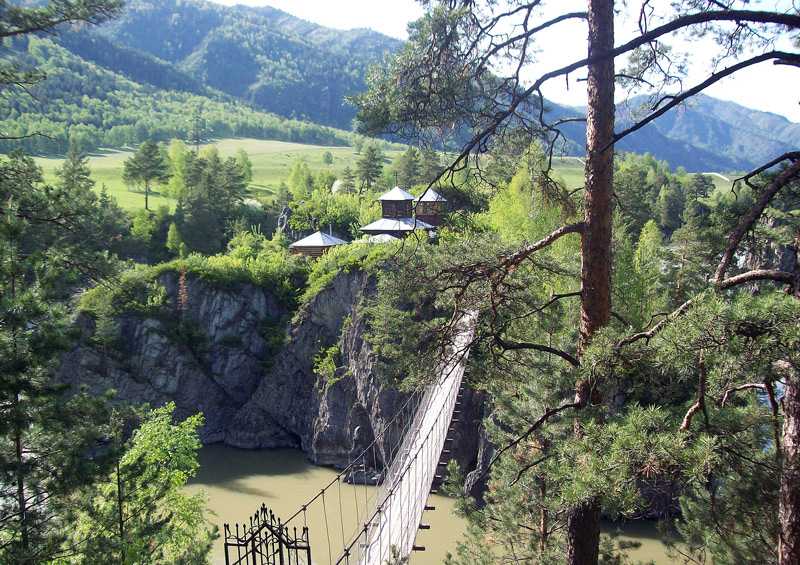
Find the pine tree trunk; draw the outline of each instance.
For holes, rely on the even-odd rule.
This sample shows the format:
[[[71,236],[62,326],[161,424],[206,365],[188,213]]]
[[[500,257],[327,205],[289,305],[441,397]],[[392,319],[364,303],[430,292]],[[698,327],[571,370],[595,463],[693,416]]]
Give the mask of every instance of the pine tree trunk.
[[[149,182],[145,182],[145,210],[149,210],[149,192],[150,188],[149,187]]]
[[[781,401],[784,415],[781,441],[781,454],[782,464],[779,499],[779,565],[800,565],[800,373],[794,367],[789,367],[785,381],[784,395]],[[800,281],[800,232],[799,230],[794,245],[790,248],[794,252],[792,256],[785,252],[781,258],[781,268],[793,271]],[[800,299],[800,288],[795,284],[791,290],[796,299]]]
[[[611,264],[613,169],[614,97],[614,59],[608,58],[591,63],[588,67],[587,94],[587,158],[585,170],[585,229],[582,239],[580,350],[585,348],[594,334],[609,321],[611,309]],[[598,501],[590,501],[570,511],[567,526],[567,564],[572,565],[596,565],[598,561],[600,520],[600,507]],[[589,40],[588,56],[592,58],[611,51],[614,45],[614,0],[589,0],[588,13]],[[576,385],[576,401],[588,403],[591,392],[587,382]]]
[[[25,466],[22,441],[22,430],[19,423],[14,423],[15,462],[17,467],[16,474],[16,483],[18,511],[18,516],[20,536],[20,544],[23,562],[27,560],[30,546],[28,526],[27,497],[26,497],[24,464]],[[14,398],[14,413],[16,414],[19,409],[19,393]]]
[[[567,531],[567,541],[568,545],[567,562],[571,565],[594,565],[598,564],[600,528],[600,506],[596,503],[588,503],[571,511],[568,518]]]
[[[795,373],[787,381],[782,402],[784,414],[782,436],[782,464],[779,501],[779,525],[780,529],[779,550],[779,565],[800,565],[800,380]]]
[[[581,278],[582,286],[581,313],[581,340],[584,345],[590,340],[592,335],[609,321],[611,306],[611,264],[613,153],[614,111],[614,60],[610,58],[588,65],[587,156],[585,171],[585,230],[582,240],[581,252],[582,260]],[[588,22],[589,32],[589,58],[613,50],[614,32],[613,0],[589,0]]]

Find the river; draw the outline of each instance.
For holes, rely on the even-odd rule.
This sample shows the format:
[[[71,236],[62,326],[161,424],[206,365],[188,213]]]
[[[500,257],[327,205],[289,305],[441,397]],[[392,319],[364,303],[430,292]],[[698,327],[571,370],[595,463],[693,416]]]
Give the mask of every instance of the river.
[[[265,450],[257,451],[241,450],[221,445],[210,445],[202,448],[199,455],[200,471],[188,487],[191,492],[204,491],[208,498],[208,505],[214,514],[211,519],[217,524],[243,522],[264,503],[277,515],[285,519],[295,513],[302,504],[316,494],[336,476],[336,470],[311,465],[300,451],[292,450]],[[330,542],[330,553],[335,554],[341,549],[343,536],[348,542],[363,512],[359,513],[356,507],[363,504],[363,497],[371,492],[371,487],[345,485],[341,493],[333,491],[334,500],[328,501],[327,514],[329,529],[325,529],[325,517],[318,503],[307,518],[310,529],[314,563],[328,564],[328,547]],[[454,515],[454,500],[434,494],[429,503],[437,508],[425,513],[424,521],[431,526],[430,530],[420,530],[415,543],[426,548],[424,552],[415,552],[411,559],[411,565],[437,565],[443,562],[447,553],[454,550],[464,531],[466,521]],[[628,553],[635,560],[653,560],[658,565],[670,564],[654,527],[647,524],[627,524],[622,538],[642,543],[641,547]],[[215,545],[212,556],[213,564],[224,563],[224,552],[221,537]],[[343,521],[345,525],[344,537],[340,525]],[[342,502],[340,514],[338,500],[340,495]]]

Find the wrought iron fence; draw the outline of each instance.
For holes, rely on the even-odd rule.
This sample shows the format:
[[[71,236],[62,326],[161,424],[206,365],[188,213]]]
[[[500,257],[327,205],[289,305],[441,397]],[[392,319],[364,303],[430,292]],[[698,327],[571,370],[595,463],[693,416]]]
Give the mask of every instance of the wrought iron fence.
[[[312,565],[308,528],[304,526],[298,530],[295,526],[291,530],[263,504],[251,518],[249,524],[224,525],[225,547],[225,565]]]

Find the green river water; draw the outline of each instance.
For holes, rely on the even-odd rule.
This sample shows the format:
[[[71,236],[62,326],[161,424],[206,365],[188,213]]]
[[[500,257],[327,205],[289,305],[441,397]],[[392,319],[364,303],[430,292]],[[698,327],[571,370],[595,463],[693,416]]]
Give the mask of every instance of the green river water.
[[[336,476],[336,470],[310,465],[301,452],[293,450],[267,450],[255,451],[241,450],[221,445],[211,445],[200,449],[200,471],[189,487],[194,492],[202,490],[207,494],[209,508],[214,512],[213,520],[222,528],[222,523],[244,522],[263,502],[277,515],[285,519],[295,513],[302,504],[316,494]],[[338,555],[342,547],[342,539],[349,541],[363,515],[365,497],[370,498],[372,487],[343,485],[340,491],[334,488],[326,501],[328,528],[325,527],[325,514],[320,503],[306,517],[310,530],[314,563],[328,564],[329,552]],[[437,510],[425,512],[424,520],[432,529],[419,532],[415,543],[426,548],[425,552],[415,552],[411,559],[411,565],[433,565],[442,563],[447,553],[454,550],[464,530],[465,522],[454,514],[454,503],[450,498],[433,495],[429,501]],[[623,527],[623,538],[641,542],[641,547],[630,552],[632,558],[640,560],[653,560],[658,565],[670,563],[654,527],[648,524],[634,524]],[[214,548],[212,563],[225,563],[221,537]]]

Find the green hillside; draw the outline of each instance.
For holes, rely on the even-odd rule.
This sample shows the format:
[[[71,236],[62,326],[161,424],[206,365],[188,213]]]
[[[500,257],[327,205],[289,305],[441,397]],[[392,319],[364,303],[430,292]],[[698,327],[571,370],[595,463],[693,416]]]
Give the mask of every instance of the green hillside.
[[[352,134],[320,125],[288,119],[255,110],[242,102],[211,91],[205,96],[178,90],[169,90],[138,82],[88,61],[47,39],[33,37],[15,44],[17,59],[22,68],[38,69],[47,77],[26,92],[12,91],[0,101],[1,116],[0,129],[6,136],[27,137],[19,141],[0,139],[0,152],[8,152],[19,148],[37,154],[64,154],[70,141],[86,152],[105,146],[117,148],[135,145],[148,139],[165,141],[174,138],[188,139],[194,129],[198,129],[204,138],[250,137],[317,144],[345,146],[351,142]],[[142,64],[150,65],[153,61],[145,60]]]
[[[101,33],[118,43],[168,61],[187,74],[208,86],[244,100],[263,110],[345,129],[349,129],[356,110],[343,99],[365,89],[364,77],[369,66],[381,62],[384,56],[399,48],[402,42],[368,30],[336,31],[305,21],[273,8],[224,7],[204,1],[152,0],[130,0],[122,16],[102,28]]]

